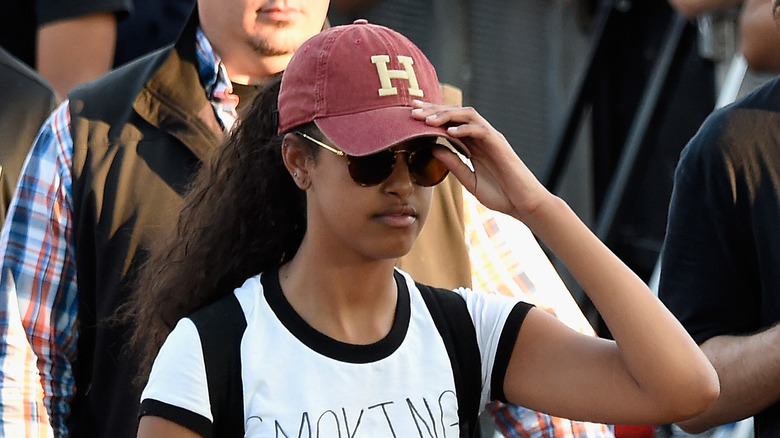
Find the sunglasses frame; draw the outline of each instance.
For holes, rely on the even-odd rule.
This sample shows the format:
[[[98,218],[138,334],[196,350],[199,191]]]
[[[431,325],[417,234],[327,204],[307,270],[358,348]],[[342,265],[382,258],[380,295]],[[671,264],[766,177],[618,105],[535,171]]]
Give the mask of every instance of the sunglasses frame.
[[[432,184],[428,185],[420,184],[413,174],[410,164],[411,158],[417,151],[411,152],[407,150],[393,150],[394,163],[393,163],[387,176],[375,183],[365,183],[355,179],[352,172],[352,162],[350,159],[352,156],[309,135],[300,131],[294,131],[294,133],[341,157],[344,157],[347,161],[350,176],[354,182],[363,187],[369,187],[378,185],[390,177],[394,168],[397,154],[402,153],[407,153],[406,163],[410,174],[411,179],[414,183],[423,187],[432,187],[442,182],[446,177],[449,172],[448,168],[439,180]],[[362,157],[353,157],[357,159]]]

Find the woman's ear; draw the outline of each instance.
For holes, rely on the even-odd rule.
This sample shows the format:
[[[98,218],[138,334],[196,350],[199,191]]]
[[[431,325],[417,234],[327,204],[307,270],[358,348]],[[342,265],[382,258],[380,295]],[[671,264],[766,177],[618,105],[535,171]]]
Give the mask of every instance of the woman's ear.
[[[282,156],[285,166],[289,172],[298,187],[302,190],[306,190],[310,187],[311,183],[308,177],[308,165],[312,162],[311,157],[311,149],[305,145],[300,137],[291,133],[289,133],[284,136],[282,147]]]

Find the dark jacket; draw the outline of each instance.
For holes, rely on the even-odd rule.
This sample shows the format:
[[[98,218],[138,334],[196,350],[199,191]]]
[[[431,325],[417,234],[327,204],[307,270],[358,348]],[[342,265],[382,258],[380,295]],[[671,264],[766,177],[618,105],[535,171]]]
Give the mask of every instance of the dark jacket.
[[[75,365],[76,395],[71,404],[70,437],[135,437],[141,389],[132,383],[138,372],[137,359],[124,350],[130,332],[129,327],[112,324],[107,321],[128,297],[139,264],[145,257],[147,247],[161,223],[173,220],[180,205],[184,188],[199,165],[221,141],[223,134],[199,80],[195,53],[197,21],[197,9],[176,44],[143,57],[71,92],[69,96],[74,147],[73,172],[73,227],[78,288],[78,359]]]

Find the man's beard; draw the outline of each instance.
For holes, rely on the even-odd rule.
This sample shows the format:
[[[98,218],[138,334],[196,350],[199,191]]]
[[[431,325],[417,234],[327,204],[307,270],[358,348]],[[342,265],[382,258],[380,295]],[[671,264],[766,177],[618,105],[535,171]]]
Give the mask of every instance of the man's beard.
[[[291,49],[277,45],[274,45],[265,38],[261,37],[255,37],[248,40],[249,45],[252,47],[253,51],[259,55],[266,57],[272,57],[292,54],[295,49]]]
[[[283,39],[282,41],[270,39],[262,35],[253,35],[255,36],[250,36],[248,42],[256,54],[267,57],[271,57],[287,55],[291,55],[297,49],[299,44],[291,44]],[[275,23],[276,31],[283,33],[290,23],[278,22],[280,23]]]

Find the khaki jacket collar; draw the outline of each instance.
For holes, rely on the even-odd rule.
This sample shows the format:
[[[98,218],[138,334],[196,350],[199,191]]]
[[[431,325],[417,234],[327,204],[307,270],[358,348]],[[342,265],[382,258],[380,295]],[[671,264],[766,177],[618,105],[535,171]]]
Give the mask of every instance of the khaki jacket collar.
[[[216,146],[222,139],[224,134],[199,78],[196,54],[196,33],[199,23],[197,5],[193,10],[190,18],[175,45],[169,49],[169,55],[144,85],[133,104],[134,110],[149,123],[174,136],[190,149],[201,161],[205,161]]]

